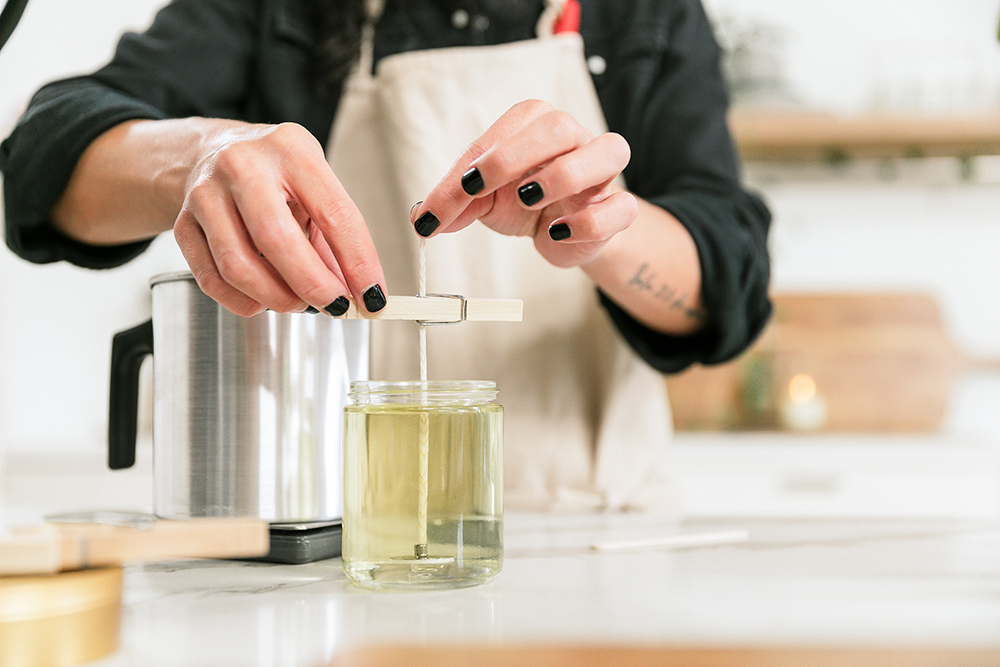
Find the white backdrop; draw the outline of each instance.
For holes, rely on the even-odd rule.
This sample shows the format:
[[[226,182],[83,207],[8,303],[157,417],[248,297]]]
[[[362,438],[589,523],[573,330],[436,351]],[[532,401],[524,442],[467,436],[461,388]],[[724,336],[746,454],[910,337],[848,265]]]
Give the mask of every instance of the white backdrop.
[[[34,266],[17,258],[4,247],[0,252],[0,447],[8,452],[92,453],[103,457],[106,424],[108,369],[112,334],[148,318],[148,276],[181,265],[171,238],[160,239],[155,250],[127,267],[109,271],[88,271],[65,265]],[[95,69],[110,58],[119,35],[126,30],[145,29],[162,0],[29,0],[23,18],[0,55],[0,132],[5,138],[35,90],[47,81]]]
[[[876,108],[937,113],[995,109],[1000,101],[1000,46],[997,41],[1000,6],[995,0],[844,0],[837,2],[802,2],[798,0],[702,0],[711,16],[720,24],[744,33],[757,28],[757,42],[774,42],[773,48],[781,57],[781,72],[796,100],[803,105],[841,112],[863,112]],[[722,30],[721,36],[724,42],[732,31]]]

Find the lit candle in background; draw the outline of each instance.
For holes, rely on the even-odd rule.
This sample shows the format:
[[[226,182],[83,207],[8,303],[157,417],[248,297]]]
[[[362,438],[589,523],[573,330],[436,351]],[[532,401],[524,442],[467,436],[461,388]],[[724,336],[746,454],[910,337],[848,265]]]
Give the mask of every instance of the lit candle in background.
[[[808,375],[800,373],[792,377],[788,386],[788,390],[781,403],[779,412],[782,425],[788,429],[798,431],[813,431],[821,429],[825,425],[827,413],[825,402],[818,392],[814,379]]]

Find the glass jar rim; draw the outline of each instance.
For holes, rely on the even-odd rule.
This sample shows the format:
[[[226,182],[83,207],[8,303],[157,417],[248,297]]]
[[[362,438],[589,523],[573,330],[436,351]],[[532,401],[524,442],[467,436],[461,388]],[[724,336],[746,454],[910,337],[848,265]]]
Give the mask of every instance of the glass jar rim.
[[[491,401],[496,396],[498,389],[495,381],[484,380],[444,381],[440,380],[424,381],[377,381],[364,380],[351,382],[349,396],[355,402],[396,402],[417,398],[422,402],[484,400]]]
[[[422,381],[418,380],[398,381],[389,381],[357,380],[350,383],[351,392],[357,390],[372,392],[455,390],[488,390],[497,388],[496,382],[491,380],[438,380]]]

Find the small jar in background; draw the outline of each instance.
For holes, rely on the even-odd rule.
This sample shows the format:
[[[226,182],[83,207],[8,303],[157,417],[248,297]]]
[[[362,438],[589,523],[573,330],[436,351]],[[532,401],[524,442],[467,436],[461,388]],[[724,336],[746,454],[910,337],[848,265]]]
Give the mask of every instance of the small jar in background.
[[[497,575],[502,566],[502,407],[495,402],[497,387],[493,381],[371,382],[351,382],[350,403],[345,409],[343,538],[342,553],[344,571],[355,584],[374,589],[425,589],[467,587],[485,583]]]

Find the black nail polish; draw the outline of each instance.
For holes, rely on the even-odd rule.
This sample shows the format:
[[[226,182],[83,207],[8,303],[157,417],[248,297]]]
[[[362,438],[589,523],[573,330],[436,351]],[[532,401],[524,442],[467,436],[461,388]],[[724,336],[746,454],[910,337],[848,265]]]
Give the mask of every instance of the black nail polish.
[[[363,295],[366,308],[369,312],[373,313],[382,309],[386,304],[386,298],[379,285],[376,284],[369,288]]]
[[[475,195],[484,189],[485,185],[484,180],[478,168],[474,167],[463,174],[461,181],[463,189],[468,195]]]
[[[532,182],[518,188],[518,194],[522,202],[527,206],[533,206],[542,200],[544,196],[541,186],[536,182]]]
[[[303,311],[305,313],[314,315],[319,313],[319,310],[310,305]]]
[[[333,302],[324,308],[326,312],[335,317],[343,316],[348,310],[350,303],[346,297],[341,296],[336,298]]]
[[[570,238],[572,232],[566,223],[558,223],[550,226],[549,229],[549,235],[552,240],[557,241],[562,241]]]
[[[425,211],[414,223],[414,228],[419,235],[426,238],[432,234],[439,226],[440,222],[434,214],[429,211]]]

